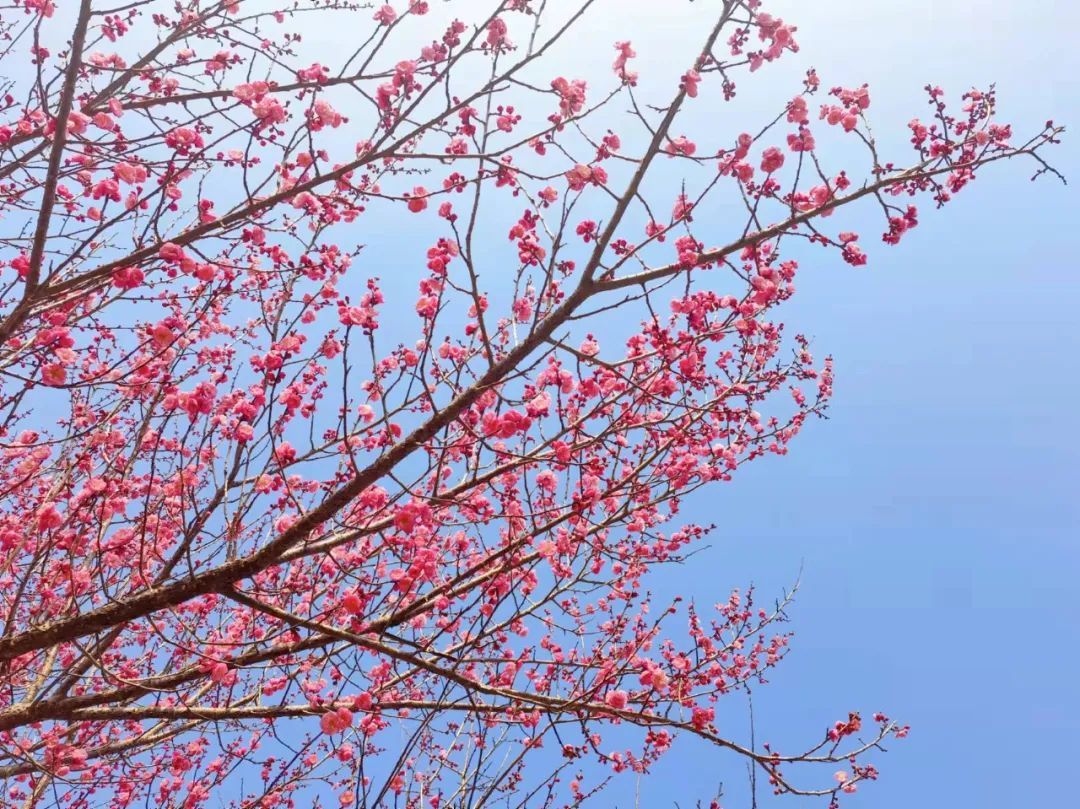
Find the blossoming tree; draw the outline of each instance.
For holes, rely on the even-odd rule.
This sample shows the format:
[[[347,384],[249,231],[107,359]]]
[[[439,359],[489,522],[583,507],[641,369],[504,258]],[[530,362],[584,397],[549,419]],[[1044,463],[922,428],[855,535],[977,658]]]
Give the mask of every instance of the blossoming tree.
[[[652,567],[679,561],[709,529],[679,515],[685,497],[763,455],[779,454],[831,396],[832,368],[775,320],[806,252],[863,265],[867,240],[831,216],[856,201],[880,209],[884,242],[898,243],[923,209],[943,206],[988,163],[1021,157],[1045,174],[1042,152],[1061,132],[1051,123],[1023,138],[994,118],[994,92],[967,91],[955,106],[929,86],[929,117],[909,123],[910,151],[887,156],[867,125],[868,88],[826,88],[811,69],[768,118],[688,132],[694,109],[726,110],[772,63],[797,51],[796,28],[750,0],[697,0],[710,25],[669,84],[639,68],[631,41],[605,41],[614,69],[602,75],[572,76],[560,49],[600,0],[401,1],[375,8],[343,0],[14,1],[2,9],[3,109],[0,118],[0,453],[0,775],[3,806],[578,806],[619,771],[646,772],[676,738],[749,760],[774,791],[839,799],[876,775],[872,754],[906,729],[884,716],[823,717],[821,735],[790,751],[755,745],[715,726],[715,702],[760,680],[785,655],[784,600],[767,611],[736,591],[712,608],[649,601],[644,580]],[[307,45],[305,32],[348,29],[337,52]]]

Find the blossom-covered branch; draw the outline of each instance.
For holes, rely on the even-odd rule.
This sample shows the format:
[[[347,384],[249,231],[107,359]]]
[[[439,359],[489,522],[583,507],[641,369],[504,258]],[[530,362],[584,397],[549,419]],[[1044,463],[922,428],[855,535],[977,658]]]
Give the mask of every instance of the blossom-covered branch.
[[[703,129],[695,112],[754,90],[754,73],[798,52],[797,29],[751,0],[699,1],[702,41],[673,78],[637,70],[633,40],[612,38],[609,74],[578,77],[561,58],[591,15],[611,14],[602,1],[356,4],[345,0],[82,4],[23,0],[2,13],[8,83],[0,110],[0,497],[0,777],[12,805],[313,806],[575,806],[600,792],[612,771],[646,773],[680,734],[752,762],[778,792],[838,799],[878,774],[870,758],[907,729],[885,716],[847,712],[797,753],[728,736],[715,722],[718,700],[762,683],[787,652],[787,595],[770,610],[736,590],[708,610],[690,599],[659,604],[645,588],[653,567],[684,564],[713,528],[683,517],[685,498],[765,455],[779,455],[832,396],[832,363],[776,319],[810,246],[832,250],[853,268],[867,263],[866,238],[832,224],[849,205],[875,204],[883,214],[881,241],[894,245],[919,222],[919,206],[942,207],[992,162],[1034,160],[1037,175],[1054,172],[1044,154],[1063,131],[1050,122],[1024,140],[996,118],[994,90],[964,92],[957,110],[929,86],[930,117],[909,122],[901,155],[868,128],[869,87],[823,89],[812,68],[766,120]],[[351,45],[329,53],[318,37],[341,25]]]

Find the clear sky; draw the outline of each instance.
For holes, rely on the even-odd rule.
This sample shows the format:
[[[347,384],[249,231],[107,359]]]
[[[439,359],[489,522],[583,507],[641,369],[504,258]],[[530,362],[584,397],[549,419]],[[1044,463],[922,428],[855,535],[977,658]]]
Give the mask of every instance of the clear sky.
[[[793,580],[803,564],[801,593],[793,610],[794,651],[754,700],[758,740],[791,741],[818,736],[824,721],[843,718],[848,709],[882,710],[913,725],[912,734],[878,759],[884,776],[847,800],[851,807],[1062,807],[1077,804],[1068,768],[1080,753],[1080,653],[1076,649],[1080,555],[1077,416],[1080,289],[1080,212],[1075,184],[1080,183],[1080,62],[1076,37],[1080,15],[1074,2],[977,0],[832,0],[768,5],[798,25],[802,66],[816,65],[825,85],[870,82],[876,126],[897,128],[924,109],[919,88],[931,81],[958,93],[972,84],[997,83],[1002,117],[1037,127],[1049,116],[1075,129],[1054,159],[1075,183],[1029,182],[1030,166],[1008,165],[981,172],[976,185],[941,212],[928,212],[899,248],[877,246],[866,269],[827,263],[799,275],[799,293],[784,317],[837,357],[837,385],[830,421],[814,423],[795,441],[790,456],[753,463],[730,485],[696,498],[686,515],[722,525],[709,550],[691,565],[660,575],[655,589],[707,598],[753,579],[763,596]],[[691,805],[724,781],[728,807],[746,807],[745,778],[737,763],[695,744],[683,744],[642,787],[640,806]],[[726,713],[734,733],[745,732],[745,704]],[[683,34],[675,23],[664,35],[677,41]]]
[[[981,0],[770,0],[765,8],[798,25],[802,52],[741,80],[738,106],[690,106],[688,133],[710,118],[734,131],[771,116],[797,91],[803,70],[815,65],[825,86],[870,84],[875,132],[882,140],[905,144],[907,120],[926,113],[925,84],[941,84],[954,100],[969,87],[997,82],[1000,116],[1033,133],[1050,117],[1076,129],[1052,155],[1074,186],[1047,179],[1031,184],[1032,163],[999,165],[980,172],[977,182],[940,213],[922,205],[921,224],[895,249],[874,242],[882,227],[878,211],[844,212],[846,227],[865,230],[871,264],[855,270],[833,256],[800,270],[798,295],[784,307],[783,321],[814,338],[815,354],[834,353],[838,379],[829,421],[811,422],[785,458],[764,458],[740,472],[733,483],[690,499],[684,518],[719,525],[709,550],[684,567],[659,572],[649,584],[659,597],[680,594],[708,604],[751,581],[766,602],[802,573],[800,596],[792,610],[793,652],[755,698],[757,737],[787,751],[819,737],[850,710],[882,711],[913,726],[910,737],[876,759],[883,777],[845,800],[846,807],[1060,807],[1075,805],[1075,787],[1061,770],[1080,754],[1080,656],[1075,646],[1080,607],[1076,582],[1080,569],[1077,416],[1080,290],[1080,150],[1080,12],[1074,2]],[[702,1],[606,0],[561,57],[567,77],[609,76],[613,41],[632,37],[645,86],[673,87],[699,37]],[[727,809],[751,806],[742,761],[701,744],[683,739],[652,776],[639,783],[623,779],[597,802],[603,806],[690,807],[724,783]],[[735,696],[720,711],[721,730],[746,739],[746,702]],[[387,234],[416,225],[387,220]],[[334,32],[307,32],[332,42]],[[810,805],[786,797],[781,805]]]
[[[850,710],[882,711],[913,726],[910,736],[876,759],[883,777],[844,801],[853,809],[1065,807],[1077,805],[1070,769],[1080,753],[1080,593],[1080,530],[1078,402],[1080,398],[1080,211],[1076,189],[1049,178],[1029,184],[1033,163],[994,165],[942,212],[922,208],[921,224],[895,249],[874,242],[883,225],[874,210],[841,214],[851,229],[864,231],[870,264],[855,270],[833,256],[800,269],[798,295],[781,310],[790,330],[813,336],[815,353],[836,357],[836,388],[829,420],[810,422],[785,458],[764,458],[744,468],[730,485],[710,488],[685,504],[684,519],[720,525],[708,549],[686,566],[659,571],[650,583],[659,600],[676,593],[708,604],[753,581],[765,602],[803,574],[792,616],[793,651],[754,701],[758,743],[771,740],[784,752],[819,737]],[[902,144],[907,120],[926,112],[924,84],[939,83],[955,97],[971,86],[997,82],[1001,117],[1033,133],[1050,117],[1075,129],[1052,155],[1057,166],[1080,186],[1080,12],[1075,0],[767,0],[765,8],[797,24],[802,52],[740,81],[740,111],[772,115],[797,91],[802,71],[815,65],[825,86],[870,83],[876,132]],[[596,47],[573,50],[564,74],[609,77],[613,41],[633,37],[642,73],[668,71],[670,90],[700,33],[691,14],[716,0],[602,0],[605,10],[587,19]],[[690,807],[724,783],[727,809],[751,807],[741,760],[685,738],[640,786],[627,778],[599,798],[597,806]],[[745,740],[748,720],[745,700],[737,695],[721,705],[720,729]],[[698,105],[688,112],[740,130],[732,108]],[[400,244],[390,237],[416,226],[398,217],[382,225],[387,261]],[[308,31],[305,35],[338,46],[340,31]]]
[[[810,423],[785,458],[764,458],[741,471],[734,482],[691,499],[683,517],[720,526],[709,549],[687,566],[660,572],[650,583],[659,598],[677,593],[707,603],[753,581],[766,601],[802,573],[801,593],[792,611],[793,652],[755,698],[757,737],[789,752],[853,710],[883,711],[912,725],[912,734],[876,760],[884,776],[844,801],[847,807],[1062,807],[1076,804],[1072,780],[1060,771],[1080,754],[1080,657],[1075,645],[1080,609],[1076,580],[1080,573],[1077,415],[1080,289],[1080,211],[1075,190],[1050,179],[1028,183],[1034,165],[1015,163],[981,171],[976,184],[940,213],[923,206],[922,224],[893,249],[865,237],[870,266],[853,270],[834,256],[800,270],[798,295],[783,308],[786,324],[813,337],[815,353],[833,352],[838,376],[830,420]],[[941,84],[954,99],[971,86],[997,82],[1001,117],[1032,133],[1051,117],[1077,130],[1052,154],[1058,167],[1080,185],[1080,12],[1074,2],[981,0],[769,0],[767,9],[798,25],[802,52],[741,81],[738,106],[692,106],[688,115],[731,128],[770,117],[797,91],[803,70],[815,65],[825,86],[870,83],[876,135],[903,145],[907,120],[926,113],[925,84]],[[566,76],[609,76],[614,40],[633,38],[645,86],[673,87],[697,41],[703,1],[605,0],[562,56]],[[750,807],[743,762],[702,744],[683,739],[649,779],[621,781],[597,803],[625,807],[692,806],[724,781],[727,809]],[[746,702],[735,696],[720,711],[721,730],[746,739]],[[883,229],[876,211],[844,212],[846,226],[874,235]],[[399,218],[382,222],[391,247],[417,224]],[[338,32],[309,30],[305,36],[334,44]],[[395,259],[375,245],[366,260]],[[783,806],[809,805],[786,797]]]

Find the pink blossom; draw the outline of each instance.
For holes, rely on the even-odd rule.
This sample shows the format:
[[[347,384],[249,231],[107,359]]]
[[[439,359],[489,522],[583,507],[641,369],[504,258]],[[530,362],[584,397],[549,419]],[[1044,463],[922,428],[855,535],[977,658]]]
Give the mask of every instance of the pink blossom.
[[[785,158],[783,152],[778,148],[774,146],[765,149],[762,154],[761,169],[767,173],[772,173],[778,170],[783,166]]]
[[[536,475],[536,482],[537,486],[546,491],[554,491],[557,487],[558,483],[558,479],[554,472],[550,470],[544,470]]]
[[[691,156],[696,152],[697,146],[684,135],[681,135],[673,139],[666,146],[665,151],[671,155],[678,155]]]
[[[147,179],[148,173],[145,167],[141,165],[126,162],[122,162],[113,167],[113,171],[116,177],[123,182],[129,184],[142,183]]]
[[[165,261],[171,263],[178,263],[184,259],[186,255],[181,247],[172,242],[164,242],[159,249],[159,256]]]
[[[41,372],[41,377],[44,383],[48,385],[55,386],[63,385],[66,381],[67,372],[63,365],[59,363],[51,363],[42,367]]]
[[[392,6],[387,3],[378,8],[373,17],[373,19],[382,25],[391,25],[397,18],[397,13]]]
[[[427,196],[427,190],[422,186],[415,186],[408,198],[407,208],[414,213],[419,213],[426,209],[428,205]]]
[[[616,710],[621,710],[625,709],[628,703],[628,693],[624,690],[611,690],[605,695],[604,702],[610,707]]]
[[[586,83],[581,80],[570,81],[559,76],[551,82],[552,89],[560,96],[560,113],[565,117],[570,117],[579,113],[584,107],[586,96]]]
[[[329,735],[343,732],[349,728],[353,722],[353,713],[347,708],[341,707],[323,714],[320,720],[320,727],[324,733]]]
[[[112,277],[112,284],[118,288],[124,290],[130,290],[142,285],[146,276],[138,267],[122,267],[113,272]]]
[[[698,94],[698,86],[701,80],[701,76],[698,71],[691,69],[684,74],[681,80],[681,86],[685,91],[688,97],[696,98]]]
[[[506,22],[500,17],[495,17],[488,24],[486,30],[486,46],[491,49],[497,51],[508,50],[512,44],[507,37],[508,29]]]
[[[39,509],[36,518],[36,524],[38,532],[43,532],[51,530],[60,526],[63,522],[63,517],[53,504],[48,504]]]
[[[614,44],[618,54],[613,64],[613,69],[619,79],[625,84],[634,85],[638,77],[637,73],[627,69],[627,63],[629,59],[635,57],[636,53],[628,40]]]

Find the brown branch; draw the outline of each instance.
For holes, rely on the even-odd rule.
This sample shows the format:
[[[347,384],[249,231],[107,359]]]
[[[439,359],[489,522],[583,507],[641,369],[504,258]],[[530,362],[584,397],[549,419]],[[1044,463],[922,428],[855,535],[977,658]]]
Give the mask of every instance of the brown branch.
[[[82,54],[91,15],[91,0],[82,0],[72,40],[69,61],[60,98],[60,105],[56,115],[53,142],[42,192],[41,206],[34,234],[23,301],[30,299],[39,282],[44,250],[56,197],[56,192],[64,150],[67,140],[67,128],[73,104],[77,82],[82,62]]]

